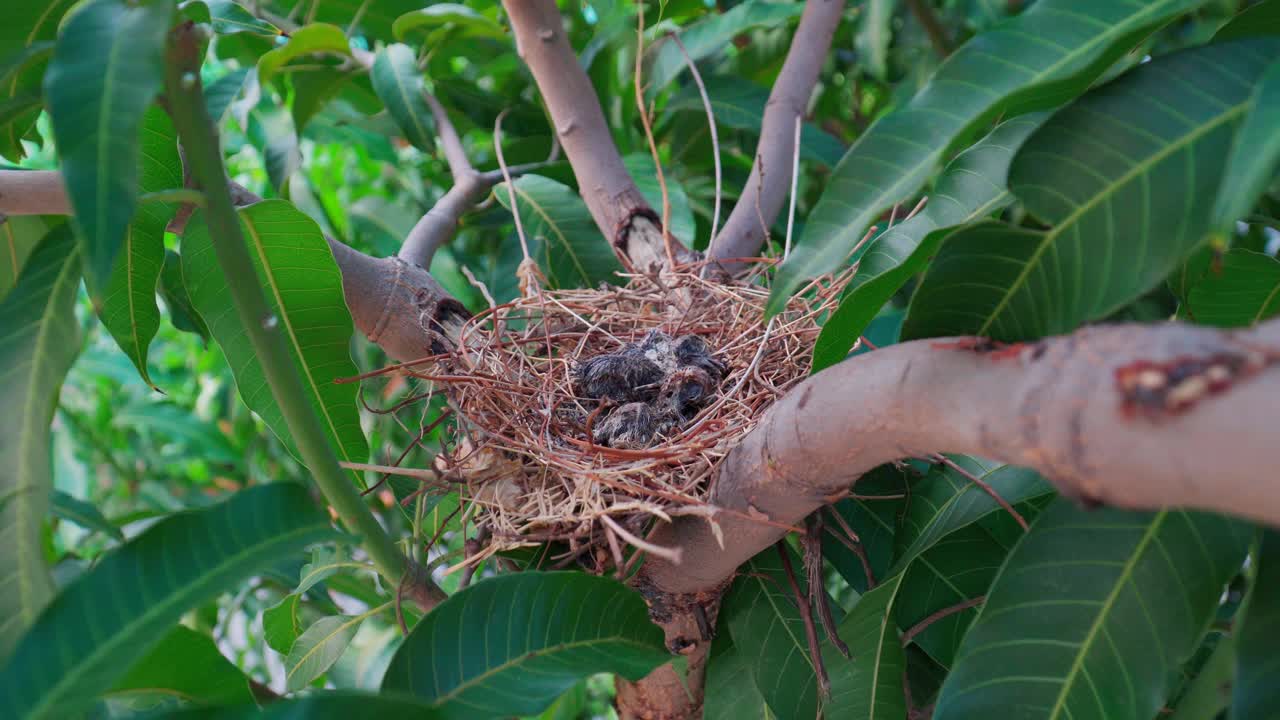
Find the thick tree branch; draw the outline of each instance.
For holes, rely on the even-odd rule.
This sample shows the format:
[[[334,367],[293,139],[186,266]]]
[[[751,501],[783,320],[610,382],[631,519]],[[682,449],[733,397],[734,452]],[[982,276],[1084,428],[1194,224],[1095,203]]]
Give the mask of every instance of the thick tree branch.
[[[844,0],[808,0],[781,71],[776,79],[764,112],[756,156],[751,172],[739,198],[718,236],[714,239],[708,254],[714,259],[751,257],[757,253],[765,241],[767,229],[781,210],[789,188],[790,169],[794,148],[793,136],[796,119],[805,113],[844,8]],[[736,266],[732,263],[723,263],[728,270]]]
[[[1276,319],[1250,330],[1226,331],[1179,324],[1093,327],[1038,343],[997,348],[975,338],[913,341],[875,351],[825,370],[800,385],[770,409],[762,422],[724,461],[712,500],[717,505],[792,525],[846,491],[860,475],[885,462],[940,452],[972,454],[1038,470],[1066,496],[1128,508],[1183,507],[1219,511],[1280,526],[1280,485],[1259,480],[1256,468],[1268,465],[1280,411],[1280,321]],[[721,549],[705,522],[691,518],[658,528],[653,542],[684,549],[684,561],[678,566],[650,557],[641,571],[649,584],[667,593],[692,593],[720,586],[748,559],[777,540],[783,530],[722,513],[718,522],[731,544]]]
[[[343,277],[344,294],[357,329],[383,348],[392,359],[408,361],[441,351],[451,343],[467,314],[465,308],[448,294],[424,269],[396,258],[373,258],[328,237],[327,239]],[[59,172],[0,170],[0,214],[11,215],[49,214],[64,215],[72,212]],[[247,205],[262,199],[233,181],[229,187],[235,205]],[[181,232],[190,213],[188,209],[179,213],[170,225],[170,231]]]
[[[623,262],[641,270],[664,267],[666,255],[658,219],[639,191],[622,162],[591,84],[568,43],[561,17],[554,0],[503,0],[513,27],[518,53],[530,69],[551,116],[556,134],[578,179],[580,192],[594,220]],[[696,260],[696,255],[677,242],[673,242],[676,262],[681,263]]]

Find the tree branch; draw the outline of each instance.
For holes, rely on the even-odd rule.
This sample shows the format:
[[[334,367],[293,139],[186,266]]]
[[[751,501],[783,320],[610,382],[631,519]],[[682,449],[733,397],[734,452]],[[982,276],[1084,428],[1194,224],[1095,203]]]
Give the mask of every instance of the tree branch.
[[[568,43],[560,14],[553,0],[503,0],[513,28],[518,53],[530,69],[551,116],[554,128],[578,180],[580,192],[596,224],[610,241],[615,252],[624,263],[641,270],[665,267],[666,253],[658,219],[641,194],[622,162],[591,84]],[[673,252],[678,263],[694,261],[697,255],[681,244],[673,241]]]
[[[383,348],[392,359],[406,361],[441,352],[451,344],[468,314],[464,307],[447,293],[424,269],[396,258],[373,258],[331,238],[326,238],[342,275],[345,298],[357,329]],[[49,214],[68,215],[71,209],[60,174],[55,171],[22,171],[0,170],[0,214],[11,215]],[[259,202],[261,198],[234,182],[228,182],[228,188],[235,204],[241,206]],[[179,234],[191,212],[187,208],[176,216],[168,229]]]
[[[776,523],[795,524],[874,467],[901,458],[944,452],[972,454],[1038,470],[1066,496],[1127,508],[1187,507],[1222,512],[1280,525],[1280,486],[1257,481],[1257,468],[1269,464],[1275,428],[1280,422],[1280,322],[1279,318],[1249,330],[1225,331],[1181,324],[1093,327],[1033,344],[998,347],[979,339],[921,340],[880,349],[825,370],[798,386],[769,410],[761,423],[729,454],[721,468],[712,499],[715,505],[747,513],[763,513]],[[649,584],[667,593],[692,593],[720,586],[742,563],[777,540],[784,530],[724,514],[718,517],[722,532],[734,541],[722,549],[703,520],[688,518],[656,529],[653,542],[684,549],[684,561],[677,566],[650,557],[641,570]]]
[[[926,32],[935,51],[941,58],[945,58],[952,52],[952,44],[947,31],[943,26],[936,13],[931,3],[926,0],[907,0],[908,7]]]
[[[714,259],[750,257],[756,254],[764,243],[766,230],[761,224],[771,224],[781,210],[789,188],[789,169],[794,149],[793,135],[796,119],[805,113],[844,8],[844,0],[808,0],[781,71],[776,79],[764,112],[755,162],[741,194],[718,236],[714,238],[708,254]],[[733,269],[734,263],[723,263],[725,269]]]

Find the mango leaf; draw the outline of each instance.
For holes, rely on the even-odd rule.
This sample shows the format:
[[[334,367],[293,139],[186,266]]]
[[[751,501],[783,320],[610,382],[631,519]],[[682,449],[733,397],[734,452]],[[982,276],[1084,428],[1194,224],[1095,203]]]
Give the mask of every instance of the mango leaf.
[[[906,658],[893,617],[892,608],[903,579],[899,575],[862,595],[853,610],[839,626],[838,635],[847,645],[853,658],[849,660],[839,658],[830,664],[831,697],[823,710],[828,717],[865,718],[869,720],[906,720],[907,712],[903,684],[906,667]]]
[[[745,131],[755,135],[759,134],[769,90],[740,77],[713,76],[704,79],[717,125]],[[801,145],[801,159],[808,161],[815,161],[827,166],[834,166],[846,150],[840,140],[809,122],[802,126]],[[665,107],[665,113],[686,111],[704,114],[705,110],[697,85],[689,84],[675,93]]]
[[[264,637],[268,645],[273,649],[282,654],[287,655],[302,631],[299,615],[301,594],[293,593],[284,598],[274,606],[264,611],[263,616]]]
[[[340,615],[321,618],[310,626],[294,642],[285,660],[287,690],[292,692],[305,688],[314,680],[326,672],[346,649],[368,614],[353,616]]]
[[[746,655],[735,650],[729,633],[721,631],[714,639],[705,678],[703,710],[703,720],[747,720],[751,719],[768,720],[774,717],[755,685],[752,659]]]
[[[1280,35],[1280,0],[1263,0],[1246,8],[1237,14],[1213,36],[1212,41],[1215,42],[1267,35]]]
[[[260,707],[251,703],[234,707],[206,707],[186,709],[165,713],[166,720],[349,720],[353,718],[412,718],[416,720],[438,720],[440,716],[427,704],[417,699],[380,693],[376,694],[343,691],[339,692],[315,692],[299,698],[285,699]]]
[[[5,578],[0,589],[0,660],[8,656],[20,636],[54,594],[41,545],[41,523],[47,511],[52,482],[49,430],[63,380],[80,348],[80,330],[73,311],[80,282],[79,252],[69,225],[63,225],[50,232],[32,252],[16,284],[0,305],[0,391],[12,404],[10,411],[0,414],[0,466],[7,468],[0,476],[0,547],[0,578]]]
[[[993,514],[1007,512],[980,486],[953,468],[944,466],[937,468],[913,488],[909,505],[896,540],[901,549],[889,574],[895,574],[943,537]],[[1032,470],[957,455],[951,459],[971,474],[983,481],[1008,503],[1016,505],[1032,498],[1048,496],[1054,493],[1053,487]]]
[[[1072,330],[1081,323],[1111,315],[1166,278],[1209,228],[1211,207],[1236,127],[1250,105],[1252,85],[1280,49],[1280,38],[1247,40],[1195,48],[1155,59],[1095,90],[1051,118],[1023,144],[1010,171],[1011,188],[1031,213],[1054,226],[1042,232],[995,223],[976,225],[949,238],[917,289],[903,329],[903,339],[938,335],[977,334],[1004,340],[1023,340]]]
[[[1257,554],[1258,568],[1243,617],[1236,635],[1236,679],[1232,694],[1231,719],[1241,720],[1274,716],[1280,708],[1280,687],[1275,683],[1277,659],[1273,640],[1280,631],[1280,532],[1267,528],[1262,534],[1262,540]]]
[[[601,236],[580,196],[569,187],[548,178],[530,174],[514,180],[513,185],[531,256],[536,260],[553,288],[593,287],[602,282],[616,282],[615,271],[622,269],[606,241]],[[511,209],[506,183],[494,187],[495,196],[504,208]]]
[[[638,594],[611,579],[574,572],[523,572],[484,579],[449,597],[416,625],[396,653],[383,680],[382,691],[406,692],[432,702],[447,718],[471,718],[534,714],[541,711],[582,678],[600,672],[613,672],[634,681],[669,659],[662,631],[650,621],[646,606]]]
[[[1228,635],[1219,635],[1211,654],[1179,699],[1169,720],[1199,720],[1219,717],[1219,713],[1226,708],[1230,700],[1230,689],[1233,683],[1236,644],[1234,638]],[[1209,642],[1214,638],[1211,632]]]
[[[340,570],[346,569],[353,570],[373,570],[372,566],[366,563],[353,560],[339,545],[337,548],[320,547],[313,549],[311,561],[302,566],[298,584],[294,591],[298,594],[304,593],[318,583],[330,577]]]
[[[61,156],[61,169],[74,214],[73,222],[81,243],[86,283],[96,300],[108,286],[114,263],[127,235],[139,191],[139,133],[144,114],[161,86],[164,48],[173,13],[173,2],[132,3],[126,0],[89,0],[66,20],[43,83],[55,139]]]
[[[838,522],[828,517],[823,540],[823,554],[855,591],[862,593],[869,589],[868,572],[877,580],[885,578],[893,560],[895,550],[894,539],[897,531],[898,519],[904,508],[909,490],[906,474],[891,465],[883,465],[865,474],[857,481],[858,498],[848,498],[831,506],[830,511],[839,513],[851,530],[858,535],[866,563],[836,537],[846,535]],[[881,496],[885,499],[863,499]]]
[[[106,287],[104,300],[98,312],[103,324],[119,346],[134,364],[143,380],[154,388],[147,369],[148,347],[159,327],[159,310],[155,300],[157,285],[165,258],[164,235],[166,226],[176,210],[176,205],[164,202],[147,202],[139,206],[131,223],[127,226],[123,247],[117,257]],[[166,112],[158,106],[151,106],[145,113],[140,139],[139,170],[139,191],[145,193],[183,187],[183,170],[177,146],[176,132]]]
[[[1203,4],[1206,0],[1040,0],[1016,17],[976,36],[953,53],[912,101],[878,121],[851,147],[831,177],[787,263],[782,264],[773,283],[768,313],[780,311],[788,298],[806,279],[837,268],[854,248],[866,229],[882,211],[908,198],[926,181],[942,158],[996,117],[1052,107],[1084,90],[1114,62],[1157,27]]]
[[[899,0],[868,0],[859,18],[859,28],[855,38],[855,48],[866,64],[866,72],[874,78],[883,82],[887,82],[888,52],[893,35],[892,21]]]
[[[667,187],[670,210],[670,233],[687,244],[692,244],[695,239],[696,225],[687,194],[675,176],[671,168],[665,168],[664,181]],[[661,218],[662,212],[662,194],[652,157],[647,153],[633,153],[624,157],[623,162],[644,198]]]
[[[123,543],[125,538],[121,530],[110,522],[95,505],[87,501],[74,497],[62,491],[55,489],[50,492],[49,508],[54,516],[74,523],[87,530],[101,532]]]
[[[242,67],[231,71],[211,83],[204,86],[203,90],[207,111],[216,126],[221,126],[234,100],[240,93],[244,86],[251,69]]]
[[[314,23],[298,29],[289,36],[286,43],[264,54],[258,61],[258,81],[264,85],[289,62],[304,56],[317,53],[351,54],[350,45],[341,28],[325,23]]]
[[[222,655],[210,636],[179,624],[170,629],[150,652],[130,668],[127,674],[106,693],[109,698],[130,695],[171,696],[186,702],[205,704],[231,704],[250,703],[254,701],[246,675]]]
[[[721,612],[729,628],[735,649],[749,663],[756,687],[773,712],[780,717],[816,717],[819,700],[816,675],[798,606],[776,548],[770,547],[758,554],[745,565],[726,597]],[[802,593],[807,593],[802,562],[792,553],[791,563]]]
[[[1221,327],[1241,327],[1255,324],[1280,312],[1280,262],[1270,256],[1248,250],[1236,248],[1221,257],[1220,265],[1207,272],[1199,283],[1192,286],[1187,305],[1187,315],[1196,322]]]
[[[925,208],[913,217],[888,229],[877,237],[862,257],[837,309],[826,321],[814,347],[813,373],[844,359],[852,347],[884,305],[911,277],[922,271],[949,234],[944,228],[961,225],[985,217],[1009,204],[1013,198],[1006,188],[1009,166],[1018,148],[1048,115],[1036,113],[1006,121],[950,163],[940,177]]]
[[[374,2],[366,2],[362,0],[314,0],[315,20],[347,28],[349,32],[362,31],[367,38],[387,39],[393,37],[393,25],[395,20],[409,12],[422,8],[425,3],[421,0],[378,0]]]
[[[371,78],[375,92],[386,106],[389,113],[408,141],[420,150],[430,153],[434,146],[434,120],[424,98],[425,89],[422,74],[418,69],[415,52],[407,45],[396,43],[386,47],[377,54],[371,73]]]
[[[291,113],[296,132],[301,133],[309,120],[319,112],[355,77],[355,73],[328,65],[321,66],[293,73],[291,78],[294,92]]]
[[[507,35],[501,24],[469,7],[458,3],[438,3],[410,12],[395,19],[392,28],[395,38],[402,41],[411,35],[424,34],[439,27],[450,26],[461,29],[465,35],[498,38],[503,38]]]
[[[331,539],[337,534],[300,484],[279,483],[249,488],[214,506],[169,516],[100,561],[63,590],[24,637],[0,673],[0,708],[5,716],[17,718],[63,718],[76,716],[123,678],[136,660],[145,657],[187,609],[198,605],[237,585],[242,580],[315,542]]]
[[[967,634],[954,667],[942,689],[934,715],[939,719],[1029,715],[1042,718],[1105,717],[1115,720],[1154,717],[1167,697],[1177,670],[1198,645],[1228,580],[1239,571],[1252,536],[1246,524],[1211,515],[1171,510],[1149,513],[1079,509],[1070,500],[1059,499],[1038,518],[1031,530],[1014,549],[993,585],[984,609]]]
[[[1274,61],[1258,80],[1251,99],[1251,104],[1235,140],[1213,211],[1212,228],[1225,232],[1231,230],[1234,222],[1245,217],[1274,178],[1280,166],[1280,135],[1274,131],[1280,123],[1280,61]]]
[[[205,0],[211,15],[212,25],[215,32],[221,35],[240,33],[247,33],[258,36],[273,39],[282,34],[279,28],[272,24],[255,16],[242,6],[231,0]]]
[[[178,253],[172,250],[166,250],[164,262],[162,266],[159,291],[168,308],[171,322],[176,329],[197,334],[207,342],[210,337],[209,330],[192,304],[182,278],[181,259]]]
[[[691,60],[697,61],[724,50],[738,34],[754,27],[779,25],[800,14],[804,6],[796,3],[776,3],[748,0],[723,13],[713,14],[681,30],[680,36]],[[684,56],[674,42],[666,39],[654,44],[648,53],[648,66],[644,73],[646,89],[650,97],[660,91],[679,74],[685,70],[686,64]]]
[[[41,86],[51,45],[57,34],[59,22],[66,10],[75,4],[76,0],[49,0],[45,2],[31,2],[9,3],[6,9],[5,21],[0,25],[0,59],[4,60],[5,71],[0,79],[0,106],[11,100],[25,96],[37,98],[37,107],[25,110],[8,119],[0,120],[0,156],[16,162],[25,156],[20,140],[32,129],[38,115]]]
[[[49,230],[49,224],[44,218],[37,216],[14,216],[0,220],[0,241],[4,242],[0,250],[0,301],[4,298],[17,282],[21,271],[29,255]]]
[[[285,194],[290,179],[300,167],[302,159],[296,131],[291,115],[285,108],[264,104],[250,110],[247,117],[248,124],[246,130],[248,137],[263,156],[269,181],[278,193]]]
[[[247,245],[273,314],[262,322],[278,323],[312,403],[340,460],[362,462],[368,458],[368,447],[360,425],[354,384],[338,384],[334,380],[358,373],[348,351],[353,327],[344,299],[340,273],[328,245],[315,222],[285,200],[267,200],[238,210]],[[183,241],[182,268],[191,300],[227,357],[244,403],[263,418],[286,446],[297,456],[293,440],[230,298],[227,280],[218,267],[212,241],[201,211],[190,219]],[[364,482],[358,473],[352,473],[359,485]]]

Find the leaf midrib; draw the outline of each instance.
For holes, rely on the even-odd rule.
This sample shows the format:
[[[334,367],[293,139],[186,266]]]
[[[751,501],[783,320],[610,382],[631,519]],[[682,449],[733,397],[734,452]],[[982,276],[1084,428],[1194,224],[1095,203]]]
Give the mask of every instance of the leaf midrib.
[[[1103,187],[1042,235],[1042,240],[975,334],[981,336],[989,334],[992,323],[1003,313],[1014,296],[1027,282],[1033,269],[1038,266],[1041,258],[1047,250],[1055,245],[1064,230],[1072,227],[1077,220],[1105,200],[1110,201],[1118,188],[1123,187],[1140,175],[1146,175],[1152,168],[1175,153],[1184,150],[1200,138],[1238,117],[1249,106],[1249,102],[1243,102],[1226,108],[1214,119],[1201,124],[1141,161]]]
[[[518,195],[528,203],[536,214],[543,220],[544,225],[550,229],[555,235],[572,261],[584,283],[589,283],[590,279],[576,252],[559,227],[532,196],[517,183],[512,184]],[[547,267],[548,272],[551,272],[551,268]],[[517,207],[513,212],[519,211]]]
[[[1058,697],[1049,715],[1049,720],[1056,720],[1064,709],[1067,697],[1076,677],[1082,668],[1086,657],[1091,649],[1092,645],[1108,617],[1120,593],[1128,583],[1139,560],[1143,558],[1147,545],[1153,540],[1168,514],[1168,510],[1161,510],[1154,517],[1137,545],[1130,554],[1106,599],[1100,607],[1090,628],[1077,651],[1071,667],[1064,677]]]

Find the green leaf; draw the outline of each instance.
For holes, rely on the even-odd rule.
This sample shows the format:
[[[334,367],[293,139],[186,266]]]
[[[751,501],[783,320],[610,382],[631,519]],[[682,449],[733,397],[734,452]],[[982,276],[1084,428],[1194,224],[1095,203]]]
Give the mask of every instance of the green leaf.
[[[126,238],[139,192],[139,134],[144,115],[161,86],[164,48],[173,13],[173,2],[136,3],[125,0],[89,0],[66,19],[43,83],[56,143],[61,157],[61,171],[75,215],[73,219],[80,240],[87,286],[96,299],[107,288],[116,258]]]
[[[135,365],[144,381],[155,388],[147,370],[148,347],[159,327],[159,311],[155,300],[157,285],[165,258],[164,235],[166,226],[176,210],[176,205],[163,202],[149,202],[139,206],[132,221],[127,227],[123,246],[116,260],[106,287],[104,300],[98,311],[99,317],[118,345]],[[166,112],[158,106],[152,106],[146,111],[141,132],[139,162],[139,192],[149,193],[183,186],[183,171],[177,145],[176,132]]]
[[[925,208],[913,217],[888,229],[877,237],[862,257],[837,309],[825,322],[814,348],[813,373],[844,360],[852,347],[884,305],[913,276],[924,268],[950,233],[942,228],[958,226],[984,217],[1008,205],[1013,198],[1006,188],[1009,166],[1019,147],[1047,116],[1037,113],[1006,121],[950,163],[940,177]]]
[[[453,26],[463,30],[466,35],[499,38],[507,37],[504,28],[496,21],[464,5],[456,3],[438,3],[402,15],[395,20],[392,27],[395,38],[402,41],[411,35],[423,34],[443,26]]]
[[[168,720],[350,720],[354,718],[411,718],[415,720],[435,720],[440,716],[428,705],[416,699],[391,695],[344,691],[340,692],[314,692],[304,697],[280,700],[260,707],[248,704],[236,707],[215,707],[193,708],[170,712],[163,716]]]
[[[1270,256],[1243,249],[1234,249],[1221,257],[1220,265],[1213,266],[1198,284],[1192,285],[1187,305],[1187,315],[1196,322],[1221,327],[1242,327],[1252,325],[1280,313],[1280,262]]]
[[[1046,719],[1100,717],[1116,720],[1154,718],[1169,692],[1176,672],[1197,647],[1228,580],[1239,570],[1252,535],[1245,524],[1211,515],[1168,510],[1151,514],[1106,509],[1087,511],[1062,498],[1044,512],[1013,551],[991,589],[986,605],[966,636],[953,670],[944,685],[934,715],[938,719],[1031,715]]]
[[[344,298],[340,274],[328,244],[315,222],[285,200],[267,200],[239,210],[244,237],[273,314],[262,322],[278,324],[297,366],[312,405],[341,461],[364,462],[369,450],[358,418],[355,383],[337,384],[336,379],[358,374],[348,352],[353,326]],[[297,456],[293,440],[233,304],[227,282],[214,256],[213,245],[201,211],[196,213],[189,222],[183,241],[183,275],[193,303],[228,359],[242,398]],[[363,482],[358,473],[353,474],[358,484]]]
[[[318,583],[330,577],[340,570],[344,569],[357,570],[374,570],[371,566],[366,563],[354,561],[341,547],[336,548],[320,547],[313,549],[311,562],[302,566],[298,584],[294,591],[298,594],[304,593]]]
[[[289,653],[302,630],[299,614],[301,597],[300,593],[293,593],[283,598],[280,602],[264,611],[263,618],[264,639],[271,648],[285,656]]]
[[[894,541],[899,517],[903,511],[910,490],[905,473],[891,465],[883,465],[860,477],[857,483],[859,498],[848,498],[831,506],[831,511],[839,513],[849,527],[858,537],[867,561],[865,568],[861,559],[835,537],[846,535],[839,523],[829,518],[823,540],[823,554],[855,591],[862,593],[868,590],[867,570],[877,579],[884,579],[892,562],[895,550]]]
[[[303,689],[329,669],[351,642],[367,614],[353,616],[340,615],[321,618],[310,626],[294,642],[285,661],[287,690],[293,692]]]
[[[1263,0],[1242,10],[1213,36],[1212,42],[1216,42],[1267,35],[1280,35],[1280,0]]]
[[[75,4],[76,0],[48,0],[44,2],[22,2],[8,3],[4,22],[0,26],[0,57],[5,60],[5,71],[0,81],[0,107],[10,100],[26,96],[40,98],[42,81],[47,65],[48,42],[55,39],[60,21],[66,10]],[[39,107],[22,112],[11,118],[0,120],[0,156],[16,162],[25,156],[21,140],[33,127],[39,112]]]
[[[1275,681],[1278,656],[1274,641],[1280,631],[1280,532],[1267,528],[1262,534],[1262,540],[1257,554],[1258,568],[1245,613],[1237,631],[1236,681],[1233,689],[1231,719],[1235,720],[1274,717],[1280,709],[1280,688]]]
[[[1274,131],[1280,124],[1280,61],[1274,61],[1258,80],[1244,122],[1236,136],[1213,211],[1212,227],[1225,233],[1233,229],[1234,222],[1246,216],[1275,177],[1280,164],[1280,134]]]
[[[758,136],[762,123],[765,106],[768,101],[769,90],[740,77],[713,76],[704,79],[708,95],[718,126],[742,130]],[[846,150],[840,140],[810,123],[805,123],[802,128],[801,143],[801,156],[803,160],[819,162],[827,166],[834,166]],[[696,84],[690,84],[678,90],[664,108],[666,113],[686,111],[705,114],[705,108]]]
[[[125,540],[123,533],[104,516],[95,505],[89,502],[72,496],[62,491],[55,489],[50,492],[50,511],[57,517],[74,523],[87,530],[101,532],[121,542]]]
[[[300,167],[302,160],[295,128],[290,113],[284,108],[261,105],[249,111],[247,133],[249,138],[263,155],[268,177],[273,188],[280,193],[285,193],[289,180]]]
[[[337,535],[301,485],[287,483],[251,487],[214,506],[170,516],[106,557],[78,578],[53,601],[22,640],[0,675],[0,707],[8,718],[67,718],[87,709],[97,695],[112,688],[127,673],[133,662],[145,656],[186,610],[210,600],[246,578],[303,549],[306,545],[330,539]]]
[[[776,548],[770,547],[758,554],[744,566],[725,599],[721,612],[729,628],[736,652],[742,654],[750,664],[757,689],[774,713],[781,717],[811,718],[816,716],[819,698],[815,671],[798,606]],[[798,557],[792,557],[792,566],[802,593],[807,593],[803,565]]]
[[[406,692],[433,702],[445,717],[470,718],[533,714],[541,711],[582,678],[600,672],[613,672],[633,681],[670,659],[661,630],[651,622],[642,597],[614,580],[573,572],[523,572],[481,580],[447,599],[419,622],[398,650],[384,677],[383,691]]]
[[[200,335],[207,341],[210,337],[209,330],[191,302],[182,278],[181,259],[178,253],[172,250],[166,250],[160,278],[160,292],[168,308],[171,322],[176,329]]]
[[[512,181],[531,256],[538,262],[552,288],[593,287],[602,282],[617,282],[615,272],[621,268],[607,241],[601,236],[580,196],[571,188],[548,178],[530,174]],[[501,183],[492,190],[499,202],[510,211],[507,184]]]
[[[282,34],[279,28],[272,24],[255,16],[245,8],[231,0],[205,0],[210,12],[213,28],[216,33],[223,35],[239,33],[247,33],[258,36],[273,39]]]
[[[901,584],[901,575],[878,586],[861,597],[853,610],[839,627],[838,634],[849,648],[852,659],[837,658],[830,666],[831,697],[823,710],[828,717],[864,718],[868,720],[906,720],[907,714],[903,683],[906,666],[906,658],[892,614],[892,608]]]
[[[859,28],[855,38],[855,47],[862,58],[865,58],[866,72],[872,77],[882,82],[887,82],[888,60],[888,52],[893,36],[892,22],[899,0],[869,0],[865,5],[859,19]]]
[[[417,66],[415,53],[409,46],[397,43],[387,46],[377,54],[371,73],[373,88],[408,141],[420,150],[430,153],[434,146],[434,121],[424,97],[425,88],[422,75]]]
[[[294,93],[291,110],[294,127],[299,134],[309,121],[353,79],[355,73],[330,66],[323,66],[293,73],[292,80]]]
[[[911,102],[881,119],[859,138],[834,171],[787,263],[783,264],[774,280],[768,311],[775,314],[804,280],[839,267],[879,213],[913,194],[933,172],[937,164],[967,138],[996,117],[1052,107],[1084,90],[1121,56],[1160,25],[1203,4],[1207,0],[1040,0],[1016,17],[977,36],[955,51]]]
[[[915,558],[947,535],[993,514],[1007,512],[980,486],[953,468],[944,466],[936,469],[913,488],[909,505],[896,540],[903,549],[898,555],[890,575],[900,572]],[[984,482],[1011,506],[1025,501],[1054,494],[1054,488],[1035,472],[1025,468],[994,463],[963,456],[955,456],[953,461]]]
[[[225,119],[228,110],[243,88],[252,69],[243,67],[231,71],[204,87],[203,92],[205,99],[207,111],[216,126],[220,126]]]
[[[13,216],[0,220],[0,238],[3,242],[3,246],[0,250],[0,301],[4,298],[17,282],[26,260],[41,239],[45,236],[49,229],[49,224],[44,218],[37,216]]]
[[[903,339],[940,335],[977,334],[1004,340],[1023,340],[1073,330],[1080,324],[1110,315],[1164,280],[1201,239],[1210,221],[1210,211],[1236,125],[1249,107],[1252,84],[1280,48],[1280,39],[1259,39],[1197,48],[1157,58],[1088,94],[1050,119],[1023,144],[1010,171],[1011,188],[1031,213],[1054,226],[1046,232],[993,223],[974,226],[951,237],[931,265],[915,295],[902,331]]]
[[[317,53],[332,53],[349,56],[351,52],[349,43],[341,28],[325,23],[314,23],[298,29],[289,36],[286,43],[264,54],[258,61],[258,70],[259,82],[264,85],[289,62],[304,56]]]
[[[1174,712],[1167,720],[1202,720],[1206,718],[1217,718],[1220,712],[1226,708],[1230,699],[1230,691],[1233,681],[1236,643],[1232,636],[1222,635],[1218,639],[1210,657],[1201,668],[1175,706]]]
[[[776,3],[748,0],[723,13],[714,14],[681,30],[680,37],[691,59],[697,61],[723,51],[728,47],[735,36],[753,27],[781,25],[801,13],[803,6],[797,3]],[[644,73],[644,80],[648,94],[653,95],[660,91],[686,68],[684,56],[674,42],[665,39],[654,44],[649,53],[648,66]]]
[[[125,676],[107,693],[107,697],[134,694],[173,696],[185,702],[207,704],[237,704],[254,702],[247,676],[220,653],[211,637],[182,625],[176,625],[166,633],[155,647],[131,668]]]
[[[79,252],[69,225],[62,225],[48,234],[32,252],[15,286],[0,304],[0,391],[11,405],[9,411],[0,414],[0,479],[0,579],[0,660],[8,656],[20,636],[54,594],[41,546],[41,524],[47,510],[52,483],[49,430],[63,380],[80,348],[80,333],[73,309],[80,282]]]
[[[382,39],[393,37],[392,29],[394,21],[405,14],[425,6],[423,0],[378,0],[374,3],[363,0],[314,0],[315,20],[331,23],[347,28],[349,33],[360,29],[366,37]]]
[[[688,197],[671,168],[664,168],[664,181],[667,187],[670,210],[670,231],[673,236],[691,245],[695,239],[696,225]],[[623,163],[646,201],[662,217],[662,194],[652,157],[647,153],[633,153],[623,158]]]
[[[744,653],[737,652],[728,632],[720,632],[714,639],[705,679],[703,713],[704,720],[747,720],[753,718],[767,720],[774,717],[755,685],[752,659]]]

